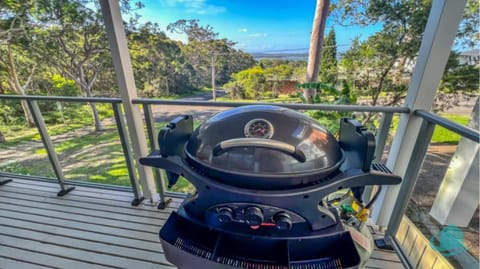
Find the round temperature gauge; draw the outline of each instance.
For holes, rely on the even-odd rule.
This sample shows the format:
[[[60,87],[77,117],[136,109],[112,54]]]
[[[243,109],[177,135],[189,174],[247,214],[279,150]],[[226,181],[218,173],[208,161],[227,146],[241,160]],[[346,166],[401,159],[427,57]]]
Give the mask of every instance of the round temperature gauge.
[[[273,135],[274,129],[272,124],[268,121],[264,119],[254,119],[250,121],[245,125],[244,132],[246,137],[259,138],[265,138],[270,139]]]

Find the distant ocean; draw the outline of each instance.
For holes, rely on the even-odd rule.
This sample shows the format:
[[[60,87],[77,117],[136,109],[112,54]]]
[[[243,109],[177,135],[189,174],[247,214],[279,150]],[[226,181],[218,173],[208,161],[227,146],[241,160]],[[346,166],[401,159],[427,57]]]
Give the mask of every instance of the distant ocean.
[[[297,61],[307,61],[308,59],[308,53],[276,53],[278,54],[272,53],[251,53],[251,54],[256,61],[258,61],[264,59],[271,59],[269,60],[276,59],[282,60]]]

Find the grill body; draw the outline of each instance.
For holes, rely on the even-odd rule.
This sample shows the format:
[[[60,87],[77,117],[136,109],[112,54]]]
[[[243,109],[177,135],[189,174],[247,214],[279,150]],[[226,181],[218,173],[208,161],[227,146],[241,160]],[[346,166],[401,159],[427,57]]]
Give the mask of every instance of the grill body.
[[[325,201],[329,195],[343,189],[351,189],[359,200],[364,186],[398,184],[401,180],[381,164],[372,164],[375,141],[373,135],[354,120],[342,119],[338,141],[315,121],[288,109],[266,106],[249,106],[220,113],[193,131],[192,116],[183,116],[176,119],[159,132],[160,149],[139,160],[142,164],[165,169],[170,185],[174,185],[180,175],[191,181],[197,192],[187,197],[176,213],[172,213],[160,232],[160,237],[167,259],[181,269],[200,268],[279,268],[356,268],[362,263],[356,245],[346,227],[346,221],[340,218],[339,209]]]

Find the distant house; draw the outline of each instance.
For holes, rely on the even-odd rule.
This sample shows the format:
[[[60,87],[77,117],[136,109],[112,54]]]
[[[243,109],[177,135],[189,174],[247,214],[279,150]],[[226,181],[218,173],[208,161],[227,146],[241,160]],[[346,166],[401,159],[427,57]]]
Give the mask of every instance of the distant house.
[[[470,65],[479,66],[480,64],[480,49],[473,49],[475,50],[464,51],[459,53],[458,60],[460,65]]]

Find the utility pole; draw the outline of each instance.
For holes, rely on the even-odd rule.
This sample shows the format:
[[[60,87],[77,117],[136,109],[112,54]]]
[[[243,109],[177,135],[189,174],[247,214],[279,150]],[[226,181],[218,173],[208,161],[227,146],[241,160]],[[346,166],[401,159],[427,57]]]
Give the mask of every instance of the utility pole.
[[[321,56],[323,41],[324,34],[326,23],[326,19],[329,13],[330,0],[317,0],[315,14],[312,29],[307,69],[306,82],[313,82],[317,81],[319,72],[319,67]],[[316,89],[304,89],[304,96],[308,104],[309,103],[313,103],[314,96],[316,95]]]
[[[211,60],[211,76],[212,94],[213,100],[216,101],[216,94],[215,77],[215,55],[212,51]]]

